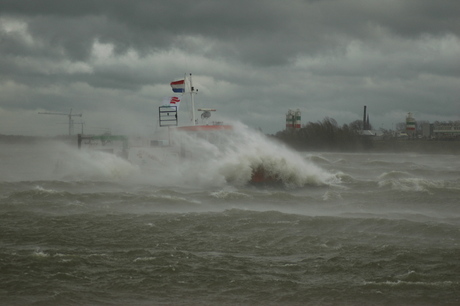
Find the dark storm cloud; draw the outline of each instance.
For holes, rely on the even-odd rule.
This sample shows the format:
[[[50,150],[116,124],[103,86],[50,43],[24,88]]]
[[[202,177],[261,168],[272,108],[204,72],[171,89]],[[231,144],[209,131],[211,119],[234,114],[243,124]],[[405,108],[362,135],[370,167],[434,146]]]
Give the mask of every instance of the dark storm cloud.
[[[84,60],[90,55],[91,47],[95,39],[105,43],[114,43],[116,53],[122,53],[132,48],[143,54],[160,49],[169,48],[178,42],[177,35],[195,35],[207,37],[219,41],[223,44],[219,51],[226,50],[229,56],[245,56],[245,50],[242,55],[235,51],[236,47],[228,48],[227,41],[231,40],[230,45],[239,41],[245,44],[252,42],[244,37],[253,38],[255,43],[266,38],[268,33],[272,33],[278,26],[276,17],[279,12],[267,10],[266,5],[260,6],[256,3],[246,3],[243,7],[236,1],[229,2],[213,1],[76,1],[69,5],[69,1],[14,1],[3,5],[2,10],[3,14],[24,18],[28,23],[28,29],[33,36],[53,48],[62,48],[71,59],[78,60]],[[247,52],[251,53],[251,47],[247,47]]]
[[[228,111],[237,105],[239,115],[250,117],[255,113],[266,118],[283,112],[289,107],[308,107],[313,120],[351,109],[360,109],[364,103],[381,113],[394,109],[406,110],[414,106],[427,113],[454,114],[460,68],[458,61],[460,28],[460,0],[389,0],[385,1],[361,0],[269,0],[265,1],[247,0],[217,1],[211,0],[180,1],[174,0],[81,0],[77,1],[55,0],[2,0],[0,4],[0,82],[3,95],[0,107],[16,107],[69,108],[76,105],[91,108],[124,103],[131,109],[140,108],[165,92],[168,81],[180,75],[187,69],[202,77],[203,98],[217,98],[212,90],[218,81],[222,106]],[[444,100],[444,110],[429,111],[435,100]],[[82,101],[100,101],[97,105]]]
[[[437,34],[450,32],[458,34],[460,22],[455,13],[460,11],[460,1],[425,1],[421,0],[405,1],[235,1],[59,1],[32,1],[8,1],[2,5],[2,14],[26,18],[29,23],[29,31],[37,38],[42,40],[51,47],[64,49],[69,58],[82,60],[89,56],[94,39],[115,44],[115,52],[122,53],[132,47],[142,53],[158,49],[168,48],[177,43],[177,35],[192,35],[204,36],[217,42],[214,53],[262,64],[277,64],[282,63],[299,53],[313,53],[339,46],[346,39],[377,39],[375,29],[380,27],[396,35],[415,37],[424,34]]]

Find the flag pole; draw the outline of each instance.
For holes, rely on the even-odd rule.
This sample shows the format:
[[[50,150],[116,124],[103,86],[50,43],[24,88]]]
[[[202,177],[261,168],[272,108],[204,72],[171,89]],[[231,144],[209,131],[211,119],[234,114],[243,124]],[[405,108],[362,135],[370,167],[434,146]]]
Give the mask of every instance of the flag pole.
[[[192,74],[190,73],[189,81],[190,83],[190,92],[191,98],[192,116],[192,121],[193,125],[196,125],[195,117],[195,113],[194,96],[194,88],[192,84]]]

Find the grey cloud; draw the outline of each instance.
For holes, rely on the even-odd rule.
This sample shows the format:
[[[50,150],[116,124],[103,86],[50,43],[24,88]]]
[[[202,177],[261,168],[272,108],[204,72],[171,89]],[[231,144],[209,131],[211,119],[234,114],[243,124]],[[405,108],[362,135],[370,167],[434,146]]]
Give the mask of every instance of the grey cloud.
[[[217,42],[215,52],[209,52],[208,56],[215,54],[262,65],[273,65],[284,64],[300,53],[313,54],[339,48],[350,39],[377,39],[375,28],[383,28],[396,35],[415,37],[424,33],[437,34],[449,32],[458,34],[460,22],[453,12],[458,12],[460,8],[458,1],[444,1],[443,5],[434,5],[432,1],[391,1],[385,4],[380,1],[282,1],[192,1],[74,1],[11,1],[3,4],[2,13],[6,14],[27,17],[29,21],[29,29],[34,36],[44,41],[52,48],[63,48],[70,59],[81,60],[89,56],[94,39],[115,44],[115,52],[121,54],[132,48],[143,54],[160,49],[167,49],[175,45],[177,35],[188,36],[198,35]]]
[[[455,114],[460,68],[458,63],[460,26],[460,1],[404,0],[379,1],[363,0],[265,1],[247,0],[218,1],[208,0],[185,1],[169,0],[82,0],[76,1],[54,0],[0,1],[0,18],[22,22],[26,25],[25,34],[0,28],[0,86],[10,82],[24,85],[29,96],[23,99],[12,90],[10,97],[0,99],[1,107],[25,107],[69,108],[78,104],[87,109],[109,105],[141,109],[165,93],[151,89],[154,85],[165,84],[188,69],[195,74],[227,82],[232,85],[231,93],[202,95],[200,99],[211,99],[233,115],[242,113],[249,119],[254,112],[261,118],[280,115],[288,108],[302,107],[328,116],[328,112],[360,113],[362,105],[368,104],[370,109],[383,113],[389,109],[409,109],[415,107],[429,114],[434,101],[443,101],[443,111],[437,108],[431,112]],[[113,47],[109,60],[94,59],[95,42]],[[148,90],[149,98],[139,98],[135,102],[125,103],[143,90]]]

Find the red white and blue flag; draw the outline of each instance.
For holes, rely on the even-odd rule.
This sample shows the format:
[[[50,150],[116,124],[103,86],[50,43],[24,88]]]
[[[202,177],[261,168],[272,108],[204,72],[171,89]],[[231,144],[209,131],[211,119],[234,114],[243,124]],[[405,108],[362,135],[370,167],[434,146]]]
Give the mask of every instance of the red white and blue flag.
[[[181,98],[177,96],[173,96],[169,97],[165,97],[162,102],[163,105],[166,106],[177,106],[177,109],[179,109],[180,101],[181,103]]]
[[[170,83],[170,84],[172,88],[173,92],[177,93],[181,93],[185,92],[185,80],[178,80],[180,81],[175,81]]]

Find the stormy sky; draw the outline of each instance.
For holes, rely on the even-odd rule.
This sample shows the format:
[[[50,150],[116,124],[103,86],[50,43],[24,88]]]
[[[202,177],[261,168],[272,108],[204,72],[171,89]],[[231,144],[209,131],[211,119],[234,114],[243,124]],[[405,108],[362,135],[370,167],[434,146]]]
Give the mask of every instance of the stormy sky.
[[[74,117],[75,133],[80,131],[82,121],[85,133],[143,134],[152,132],[157,126],[158,109],[164,97],[172,94],[169,83],[192,72],[195,87],[200,90],[196,97],[197,107],[212,107],[218,109],[212,118],[220,119],[231,118],[267,133],[275,133],[285,128],[285,113],[290,109],[301,109],[302,123],[322,121],[326,117],[335,119],[340,125],[362,119],[363,106],[367,105],[371,123],[375,129],[391,129],[411,111],[416,120],[437,121],[460,121],[460,0],[195,0],[191,1],[165,0],[0,0],[0,134],[57,136],[68,132],[67,116],[37,114],[43,112],[83,114],[82,118]],[[183,104],[180,110],[186,112],[188,107]]]

